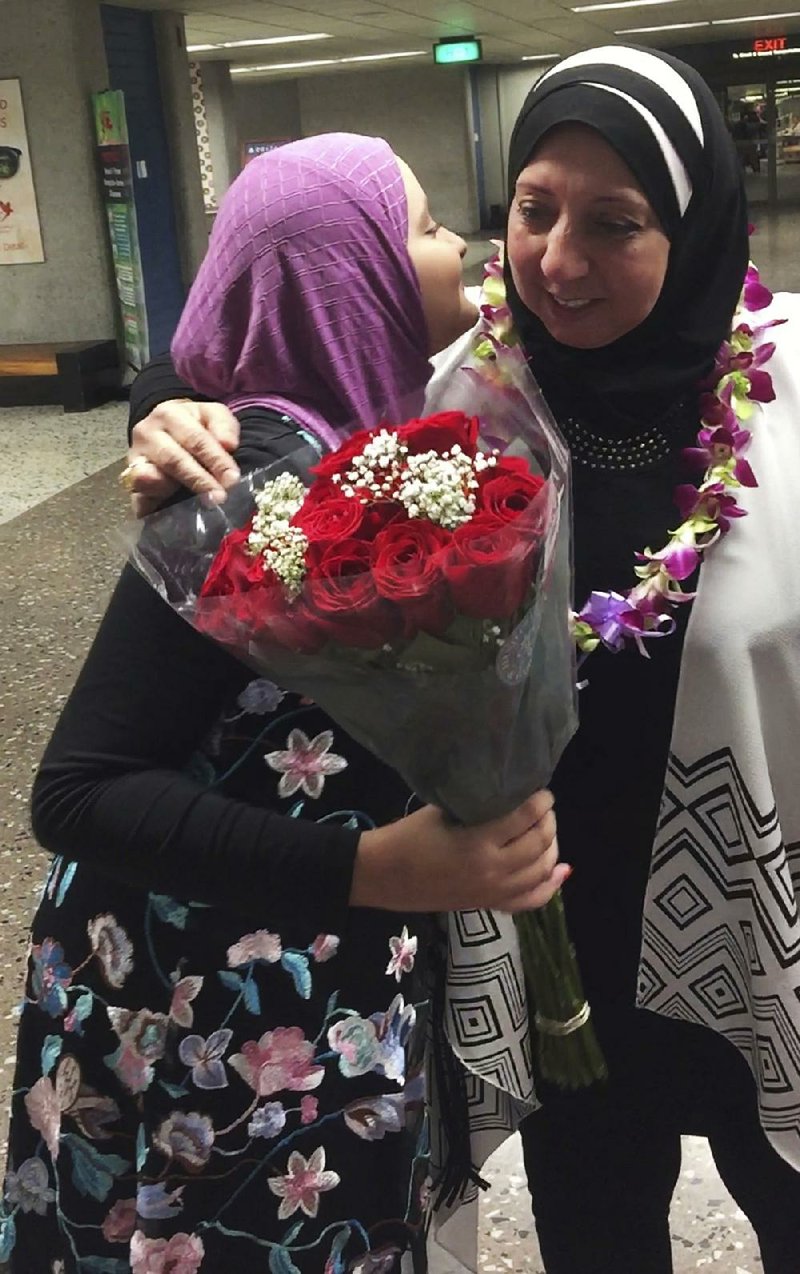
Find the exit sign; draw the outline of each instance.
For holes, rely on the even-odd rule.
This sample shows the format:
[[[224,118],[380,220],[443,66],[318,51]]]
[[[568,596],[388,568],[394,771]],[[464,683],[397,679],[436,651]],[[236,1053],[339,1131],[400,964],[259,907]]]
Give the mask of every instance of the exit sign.
[[[473,37],[440,40],[435,44],[433,50],[435,64],[447,64],[477,62],[482,60],[482,49],[480,40]]]
[[[787,50],[787,36],[781,36],[777,37],[755,39],[751,47],[755,53],[773,53],[782,52]]]
[[[758,38],[751,41],[743,50],[734,52],[732,56],[734,60],[757,59],[779,57],[800,52],[800,48],[786,35]]]

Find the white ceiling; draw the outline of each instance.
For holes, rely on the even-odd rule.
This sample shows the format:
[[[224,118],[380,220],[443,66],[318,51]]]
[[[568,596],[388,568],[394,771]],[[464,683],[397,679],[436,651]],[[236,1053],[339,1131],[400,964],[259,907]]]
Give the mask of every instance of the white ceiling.
[[[289,3],[266,0],[114,0],[141,8],[179,10],[185,14],[188,44],[204,44],[321,32],[329,33],[333,39],[249,47],[196,54],[200,58],[224,58],[241,65],[348,57],[426,49],[426,56],[406,60],[412,65],[430,60],[430,46],[441,37],[474,34],[482,39],[484,62],[517,63],[526,55],[567,53],[601,43],[626,41],[659,47],[710,40],[738,40],[800,32],[800,16],[753,21],[747,14],[792,13],[792,0],[651,0],[648,4],[581,14],[572,12],[569,0],[293,0]],[[725,18],[742,18],[733,24],[627,35],[614,35],[620,29],[675,23],[706,22]],[[321,67],[321,74],[336,68]]]

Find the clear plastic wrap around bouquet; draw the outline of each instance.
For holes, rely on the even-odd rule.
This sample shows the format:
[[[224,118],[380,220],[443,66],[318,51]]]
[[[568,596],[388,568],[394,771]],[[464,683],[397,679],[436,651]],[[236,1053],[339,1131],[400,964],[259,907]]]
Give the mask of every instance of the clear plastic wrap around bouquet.
[[[454,375],[446,397],[452,410],[358,431],[324,457],[305,444],[277,463],[248,474],[219,508],[188,500],[148,518],[132,554],[138,569],[187,621],[286,690],[308,697],[402,777],[422,802],[435,804],[464,825],[479,823],[509,812],[547,782],[576,725],[574,649],[568,626],[572,582],[569,466],[566,449],[528,372],[519,367],[500,384],[467,367]],[[559,1035],[583,1010],[583,997],[559,901],[519,923],[523,961],[540,1022],[555,1023],[556,1072],[573,1044],[592,1035],[587,1023]],[[551,1075],[541,1049],[545,1075],[571,1084],[577,1071]]]

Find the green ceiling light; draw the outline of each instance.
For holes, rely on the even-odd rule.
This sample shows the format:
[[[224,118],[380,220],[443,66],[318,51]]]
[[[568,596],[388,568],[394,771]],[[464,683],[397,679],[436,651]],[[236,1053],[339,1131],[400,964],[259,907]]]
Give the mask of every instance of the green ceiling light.
[[[481,41],[473,37],[460,37],[456,38],[448,38],[438,41],[433,49],[435,64],[446,65],[477,62],[482,61],[482,52]]]

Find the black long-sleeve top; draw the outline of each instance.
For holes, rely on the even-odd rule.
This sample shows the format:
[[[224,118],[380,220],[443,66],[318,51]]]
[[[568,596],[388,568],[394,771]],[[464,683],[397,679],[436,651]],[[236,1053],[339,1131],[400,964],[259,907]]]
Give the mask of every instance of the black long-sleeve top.
[[[59,720],[34,783],[32,802],[33,829],[42,846],[73,860],[86,861],[128,883],[177,896],[263,915],[266,898],[274,912],[316,918],[319,931],[340,933],[348,903],[359,832],[335,822],[318,823],[281,814],[252,798],[267,786],[263,756],[253,757],[259,768],[254,778],[222,791],[206,786],[186,772],[192,757],[223,711],[254,675],[216,644],[199,635],[166,605],[130,565],[122,573],[85,664]],[[268,463],[298,446],[293,424],[275,413],[257,409],[241,414],[241,444],[235,456],[243,470]],[[153,393],[140,394],[134,386],[132,421],[152,409]],[[172,372],[170,396],[181,396]]]

